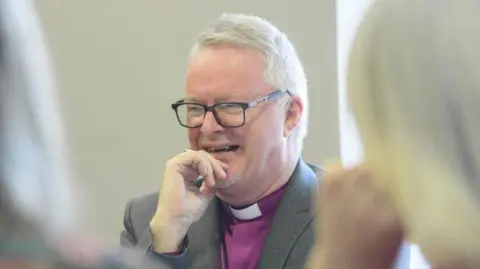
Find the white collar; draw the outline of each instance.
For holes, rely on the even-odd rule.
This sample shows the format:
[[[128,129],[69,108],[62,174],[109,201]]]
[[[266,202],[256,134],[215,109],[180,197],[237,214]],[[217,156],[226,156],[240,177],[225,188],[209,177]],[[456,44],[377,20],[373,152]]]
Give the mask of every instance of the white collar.
[[[230,208],[230,209],[232,213],[237,219],[244,220],[251,220],[259,217],[263,215],[258,205],[258,203],[255,203],[243,209],[235,209],[231,207]]]

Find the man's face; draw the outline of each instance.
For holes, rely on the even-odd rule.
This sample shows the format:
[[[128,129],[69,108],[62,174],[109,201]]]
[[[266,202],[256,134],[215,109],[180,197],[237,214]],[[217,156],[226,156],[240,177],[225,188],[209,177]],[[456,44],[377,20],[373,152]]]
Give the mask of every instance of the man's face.
[[[285,149],[286,134],[290,131],[285,129],[288,116],[289,94],[284,94],[279,98],[261,104],[247,110],[244,126],[234,128],[225,128],[219,125],[210,111],[206,114],[203,124],[200,128],[188,129],[189,142],[192,149],[209,151],[215,158],[228,164],[229,168],[227,172],[228,179],[217,186],[225,191],[247,192],[255,188],[262,188],[264,184],[269,184],[262,181],[282,156]],[[260,53],[248,49],[229,47],[207,47],[200,50],[189,63],[186,80],[186,100],[197,102],[202,104],[211,105],[223,102],[249,102],[277,90],[269,86],[265,81],[263,75],[266,66]],[[227,146],[237,146],[232,150],[217,152],[211,152],[216,148],[221,148]]]

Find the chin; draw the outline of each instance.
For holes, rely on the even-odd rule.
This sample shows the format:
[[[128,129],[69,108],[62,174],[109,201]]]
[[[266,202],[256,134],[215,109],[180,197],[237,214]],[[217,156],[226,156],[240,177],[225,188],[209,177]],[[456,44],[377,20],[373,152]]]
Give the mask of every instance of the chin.
[[[232,181],[228,179],[221,182],[217,182],[215,185],[215,188],[219,190],[222,190],[228,188],[233,185],[234,185],[235,182]]]
[[[224,180],[217,182],[215,187],[218,189],[226,189],[233,186],[239,181],[240,177],[239,173],[231,170],[235,170],[233,169],[229,169],[227,172],[227,176],[226,180]]]

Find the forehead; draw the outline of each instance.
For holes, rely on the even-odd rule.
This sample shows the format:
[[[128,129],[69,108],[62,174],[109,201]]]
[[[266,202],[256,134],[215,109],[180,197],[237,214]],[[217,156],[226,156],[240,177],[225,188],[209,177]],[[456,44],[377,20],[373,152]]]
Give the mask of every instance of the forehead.
[[[234,98],[250,98],[258,93],[268,92],[269,86],[265,81],[263,76],[266,66],[261,53],[254,50],[244,48],[220,46],[201,48],[191,60],[188,66],[186,81],[186,98],[204,101],[217,100],[224,100]]]

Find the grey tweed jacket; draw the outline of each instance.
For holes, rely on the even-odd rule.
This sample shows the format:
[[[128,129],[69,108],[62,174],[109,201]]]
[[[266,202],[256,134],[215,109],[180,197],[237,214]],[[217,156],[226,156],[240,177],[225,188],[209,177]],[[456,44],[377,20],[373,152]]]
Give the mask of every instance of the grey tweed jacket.
[[[304,162],[300,159],[291,177],[284,196],[281,201],[264,244],[258,267],[260,269],[284,269],[303,268],[315,239],[313,223],[314,214],[312,206],[314,195],[318,187],[318,180],[316,174],[321,173],[321,168]],[[149,223],[157,207],[158,193],[148,195],[128,201],[125,211],[124,220],[125,229],[121,232],[121,246],[126,247],[136,247],[152,255],[156,255],[161,262],[167,264],[174,269],[213,269],[218,268],[217,263],[221,237],[220,226],[219,201],[215,198],[201,219],[190,227],[187,234],[188,246],[184,254],[177,256],[166,256],[154,253],[150,249],[151,241],[149,227]],[[408,269],[408,248],[401,256],[398,268]]]

